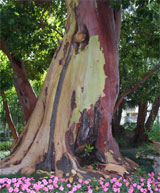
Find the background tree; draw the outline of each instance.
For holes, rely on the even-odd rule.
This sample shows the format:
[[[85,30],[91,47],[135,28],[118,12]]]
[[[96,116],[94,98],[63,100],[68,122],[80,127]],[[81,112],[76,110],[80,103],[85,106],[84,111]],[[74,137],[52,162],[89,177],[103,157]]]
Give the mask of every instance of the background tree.
[[[0,79],[1,81],[0,88],[2,100],[3,105],[6,117],[6,119],[8,123],[8,125],[11,131],[12,135],[14,139],[14,143],[16,142],[18,138],[18,133],[17,135],[16,129],[14,125],[14,123],[12,119],[12,115],[11,115],[7,99],[5,92],[5,90],[7,90],[11,88],[12,86],[12,77],[13,73],[11,69],[9,67],[8,69],[8,64],[7,64],[8,62],[6,57],[1,53],[0,54],[0,59],[1,63],[0,70]]]
[[[131,0],[129,6],[123,10],[122,15],[121,34],[119,52],[120,50],[120,92],[119,97],[115,106],[115,112],[117,108],[117,111],[113,119],[113,124],[117,124],[114,127],[115,132],[114,133],[118,134],[118,130],[122,128],[120,125],[120,114],[118,116],[118,112],[122,113],[122,109],[125,104],[129,104],[126,106],[131,106],[133,107],[143,102],[143,100],[152,102],[157,94],[159,87],[159,78],[158,74],[160,67],[159,60],[158,62],[159,56],[158,50],[159,34],[158,19],[160,15],[158,8],[158,1],[139,1],[135,2]],[[118,108],[119,104],[123,101],[122,105]],[[152,78],[154,72],[156,75]],[[142,86],[144,88],[138,88]]]
[[[14,83],[24,114],[25,119],[27,122],[36,104],[37,98],[28,79],[29,78],[30,80],[39,79],[44,72],[48,67],[54,52],[57,46],[57,39],[63,35],[64,31],[63,25],[64,27],[65,13],[64,4],[62,1],[59,5],[59,1],[38,4],[33,1],[24,2],[22,3],[18,1],[1,1],[1,5],[0,9],[1,13],[1,25],[0,38],[1,44],[0,48],[7,56],[10,62],[12,67],[15,74]]]

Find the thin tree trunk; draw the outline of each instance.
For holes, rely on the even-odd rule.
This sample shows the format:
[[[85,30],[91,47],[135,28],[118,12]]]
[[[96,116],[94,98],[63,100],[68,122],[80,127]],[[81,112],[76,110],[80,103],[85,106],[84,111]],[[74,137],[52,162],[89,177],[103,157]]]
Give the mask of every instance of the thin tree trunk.
[[[123,104],[122,102],[119,106],[119,107],[115,113],[114,112],[112,123],[112,130],[113,136],[116,136],[120,134],[123,134],[122,129],[123,131],[123,126],[120,125],[121,120],[122,116]]]
[[[1,94],[3,102],[4,109],[6,114],[6,118],[8,123],[8,125],[11,130],[12,135],[14,140],[13,145],[18,139],[18,135],[15,128],[12,118],[11,114],[9,109],[7,100],[5,98],[5,93],[2,89],[1,91]]]
[[[135,131],[135,135],[133,141],[135,143],[139,142],[143,142],[145,138],[143,137],[145,136],[144,133],[145,130],[144,129],[145,121],[147,113],[147,103],[146,101],[140,104],[139,105],[138,115],[137,120],[137,125]]]
[[[12,54],[8,52],[6,45],[6,43],[1,40],[1,49],[7,56],[11,63],[11,65],[15,74],[16,74],[16,78],[14,79],[14,83],[19,100],[24,114],[24,117],[26,121],[27,122],[35,107],[37,100],[37,98],[34,92],[32,87],[29,82],[26,74],[25,67],[24,63],[15,57],[15,54]]]
[[[40,95],[34,111],[16,145],[15,151],[11,156],[0,162],[3,169],[0,170],[1,174],[14,173],[19,172],[29,174],[33,173],[38,168],[46,170],[55,170],[55,174],[59,177],[65,177],[74,175],[74,178],[85,177],[99,177],[103,175],[101,171],[85,170],[80,167],[76,156],[80,146],[84,146],[88,141],[94,145],[96,149],[96,154],[99,160],[104,163],[104,170],[110,172],[114,171],[118,174],[123,174],[132,168],[130,162],[121,156],[118,145],[112,135],[112,119],[114,106],[119,92],[118,49],[118,44],[120,29],[120,12],[109,7],[109,1],[71,0],[67,0],[68,17],[66,33],[60,46],[54,56],[50,66]]]
[[[152,130],[151,129],[151,127],[158,113],[160,105],[160,95],[159,93],[155,100],[152,106],[152,109],[146,122],[145,127],[147,130],[148,131]]]

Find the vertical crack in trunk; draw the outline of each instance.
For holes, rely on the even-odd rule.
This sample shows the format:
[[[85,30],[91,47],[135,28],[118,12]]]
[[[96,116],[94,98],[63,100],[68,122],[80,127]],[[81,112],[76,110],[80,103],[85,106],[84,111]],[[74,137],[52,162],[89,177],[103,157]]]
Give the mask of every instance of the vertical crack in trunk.
[[[53,105],[53,109],[50,124],[50,130],[49,141],[48,150],[43,162],[38,165],[37,168],[39,168],[47,170],[54,170],[54,148],[53,139],[55,127],[57,114],[57,111],[60,98],[62,86],[63,86],[63,83],[68,66],[72,56],[73,50],[72,42],[69,49],[69,53],[66,59],[66,61],[61,72],[57,88],[55,98]]]

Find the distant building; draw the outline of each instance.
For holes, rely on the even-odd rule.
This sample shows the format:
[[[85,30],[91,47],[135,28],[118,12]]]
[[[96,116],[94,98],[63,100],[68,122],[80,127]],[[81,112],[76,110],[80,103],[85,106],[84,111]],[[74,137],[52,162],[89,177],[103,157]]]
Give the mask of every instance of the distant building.
[[[129,108],[125,110],[123,110],[122,115],[121,123],[122,125],[127,122],[136,123],[137,121],[138,111],[138,107],[134,107],[136,108]],[[155,121],[156,122],[160,123],[160,108],[159,111]],[[150,113],[151,107],[152,107],[150,104],[149,106],[146,118],[147,119]]]

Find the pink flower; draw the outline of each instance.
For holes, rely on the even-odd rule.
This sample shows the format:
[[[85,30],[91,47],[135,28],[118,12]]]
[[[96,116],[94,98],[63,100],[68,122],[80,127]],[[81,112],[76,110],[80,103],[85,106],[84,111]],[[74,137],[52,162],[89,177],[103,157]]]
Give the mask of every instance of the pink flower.
[[[104,188],[103,191],[106,192],[108,191],[108,188]]]
[[[15,187],[17,188],[14,188],[14,192],[19,192],[19,188]]]
[[[109,181],[112,183],[117,181],[117,178],[113,178]]]
[[[80,189],[81,188],[81,184],[77,184],[77,188]]]
[[[11,183],[14,183],[18,180],[15,178],[14,177],[11,181],[13,182]]]
[[[144,179],[142,178],[139,179],[141,180],[139,181],[144,182]]]
[[[31,190],[30,189],[30,193],[37,193],[35,191]]]
[[[18,183],[14,183],[14,187],[19,187],[20,184]]]
[[[58,186],[57,182],[55,182],[57,183],[53,182],[53,186],[56,188],[58,188]]]
[[[1,178],[3,179],[0,179],[0,184],[3,184],[5,182],[5,178]]]
[[[106,182],[105,185],[107,188],[109,186],[109,182]]]
[[[134,191],[133,187],[131,187],[128,191],[128,193],[133,193]]]
[[[7,190],[10,192],[8,193],[13,192],[13,188],[11,187]]]
[[[50,178],[48,181],[48,183],[52,183],[53,182]]]
[[[122,186],[122,182],[121,184],[118,180],[115,184],[120,187]]]
[[[84,181],[82,179],[78,179],[78,182],[81,183]]]
[[[72,190],[73,192],[77,190],[77,187],[76,186],[72,188]]]
[[[89,182],[90,181],[86,180],[82,183],[85,184],[89,184]]]
[[[93,193],[93,190],[89,189],[88,192],[89,193]]]
[[[125,185],[126,185],[127,188],[129,185],[129,183],[127,181]]]
[[[61,185],[59,189],[61,191],[65,190],[63,189],[65,188]]]
[[[113,192],[119,192],[119,188],[113,188]]]
[[[137,183],[133,183],[133,187],[136,187],[137,185]]]
[[[67,184],[67,187],[70,188],[71,188],[71,184]]]
[[[47,192],[48,192],[48,188],[46,187],[44,187],[43,190]]]
[[[54,178],[54,182],[58,182],[58,177],[56,175]]]
[[[103,185],[104,182],[100,179],[99,181],[100,185]]]
[[[63,177],[61,180],[61,182],[65,182],[66,181]]]
[[[53,185],[48,185],[48,189],[51,190],[55,189],[54,188]]]
[[[43,179],[42,181],[44,185],[47,185],[48,183],[46,179]]]
[[[137,189],[140,190],[141,188],[140,184],[139,186],[138,184]]]
[[[10,178],[9,180],[8,178],[7,183],[10,184],[12,183]]]

